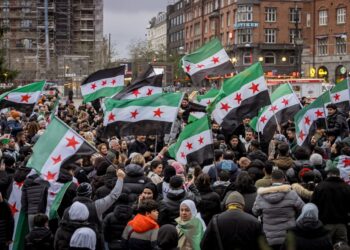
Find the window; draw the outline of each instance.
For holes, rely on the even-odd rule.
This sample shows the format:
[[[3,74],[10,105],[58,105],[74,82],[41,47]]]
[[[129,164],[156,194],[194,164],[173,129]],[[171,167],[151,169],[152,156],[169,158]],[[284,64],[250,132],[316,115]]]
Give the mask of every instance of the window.
[[[294,44],[294,39],[295,37],[300,38],[301,38],[301,31],[299,28],[298,31],[295,29],[290,29],[289,32],[289,42],[292,44]]]
[[[328,14],[327,10],[322,10],[320,11],[319,12],[319,26],[326,26],[328,22]]]
[[[253,21],[253,8],[252,6],[240,5],[242,6],[238,6],[237,11],[237,22]]]
[[[244,65],[248,65],[252,64],[252,54],[249,52],[244,52],[243,55],[243,63]]]
[[[230,43],[231,37],[230,36],[230,32],[226,32],[226,45],[229,45]]]
[[[211,32],[215,32],[215,20],[211,20],[210,23],[210,28]]]
[[[194,35],[197,36],[201,34],[201,30],[200,23],[196,23],[194,26]]]
[[[227,27],[230,27],[231,21],[231,13],[229,12],[227,12],[226,19],[226,23]]]
[[[299,22],[297,23],[301,23],[301,9],[299,8],[290,8],[289,11],[289,22],[294,23]]]
[[[289,64],[294,65],[295,63],[295,57],[294,56],[290,56],[289,59]]]
[[[206,21],[204,21],[204,32],[205,34],[208,33],[208,22]]]
[[[276,43],[276,30],[274,29],[265,29],[265,43]]]
[[[272,8],[268,7],[270,8],[265,8],[265,21],[268,22],[276,22],[276,16],[277,10],[276,8]]]
[[[9,19],[4,19],[3,18],[2,23],[3,28],[8,28],[10,25]]]
[[[32,48],[32,40],[30,39],[23,39],[23,44],[24,48],[28,49]]]
[[[317,51],[319,56],[329,55],[328,54],[328,38],[321,38],[323,39],[318,39],[317,46]]]
[[[264,59],[264,63],[267,64],[275,64],[276,58],[275,59],[275,54],[271,52],[272,53],[266,53]]]
[[[346,8],[338,8],[337,11],[337,24],[344,24],[346,19]]]
[[[241,29],[237,30],[237,44],[253,43],[252,42],[252,29]]]
[[[225,0],[221,0],[220,5],[222,7],[226,6],[225,5]]]
[[[223,30],[224,26],[224,14],[221,14],[220,20],[221,24],[222,25],[220,25]]]
[[[32,21],[30,20],[22,20],[21,23],[21,28],[28,28],[32,26]]]
[[[346,36],[342,36],[334,38],[336,39],[336,53],[337,55],[341,55],[346,54]]]
[[[307,27],[311,27],[311,14],[309,13],[307,13],[306,20],[306,25]]]

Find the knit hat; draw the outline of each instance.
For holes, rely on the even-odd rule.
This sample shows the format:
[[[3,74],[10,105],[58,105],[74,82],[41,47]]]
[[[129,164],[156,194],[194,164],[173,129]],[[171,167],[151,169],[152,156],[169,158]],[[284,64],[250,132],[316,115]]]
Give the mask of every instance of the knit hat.
[[[239,192],[235,191],[234,191],[231,193],[230,194],[226,200],[225,205],[226,207],[231,204],[237,204],[242,206],[243,207],[245,206],[245,202],[243,197]]]
[[[313,153],[310,157],[310,164],[313,166],[318,166],[322,165],[323,161],[323,159],[321,155],[317,153]]]
[[[11,111],[10,112],[10,116],[15,119],[19,117],[20,117],[20,112],[16,111],[17,110],[13,110]]]
[[[70,243],[70,247],[80,248],[84,249],[95,250],[96,248],[96,241],[97,241],[96,237],[96,233],[90,228],[86,227],[84,227],[76,229],[71,238]]]
[[[178,162],[174,161],[176,162],[174,162],[170,165],[175,168],[176,174],[184,174],[184,168],[182,164]]]
[[[168,166],[164,168],[164,178],[163,180],[168,183],[169,183],[171,177],[176,175],[176,171],[174,167],[170,166]]]
[[[183,183],[183,179],[179,176],[175,176],[171,177],[169,182],[170,188],[174,189],[178,189],[182,187]]]
[[[81,183],[77,189],[77,196],[86,197],[90,197],[92,193],[92,187],[89,183],[85,182],[83,183]]]
[[[68,213],[69,215],[69,219],[75,221],[86,221],[89,217],[89,211],[87,207],[82,203],[77,201],[73,203],[69,209]]]

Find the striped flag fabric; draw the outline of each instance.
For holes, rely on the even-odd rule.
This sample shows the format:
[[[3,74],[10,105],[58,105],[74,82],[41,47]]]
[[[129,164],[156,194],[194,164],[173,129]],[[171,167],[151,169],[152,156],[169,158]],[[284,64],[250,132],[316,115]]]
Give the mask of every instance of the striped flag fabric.
[[[4,93],[0,95],[0,110],[8,107],[12,107],[21,112],[28,114],[32,113],[33,109],[40,97],[46,82],[44,81],[38,81],[40,82],[35,82],[12,90]]]
[[[173,124],[177,116],[180,105],[183,97],[183,93],[163,93],[135,99],[117,100],[109,98],[106,99],[104,103],[104,126],[106,127],[105,132],[109,135],[114,135],[118,132],[120,136],[137,135],[149,135],[166,134],[170,133]]]
[[[332,168],[338,168],[340,171],[340,176],[345,182],[349,184],[350,182],[350,156],[346,155],[341,155],[337,157],[332,161],[330,159],[327,163],[327,165],[326,170]]]
[[[169,155],[177,161],[183,164],[186,164],[190,162],[195,161],[202,165],[203,163],[213,159],[213,142],[211,130],[208,116],[207,115],[186,126],[180,134],[178,138],[176,143],[171,145],[168,151]]]
[[[218,124],[222,126],[223,130],[229,133],[235,130],[236,128],[245,116],[253,117],[257,116],[260,109],[265,106],[271,104],[267,86],[264,76],[264,72],[260,63],[256,63],[237,75],[224,81],[219,93],[213,102],[207,107],[208,113],[211,113],[212,117]]]
[[[255,117],[251,120],[250,125],[255,131],[262,134],[267,141],[271,140],[279,124],[293,118],[296,113],[301,109],[301,105],[299,100],[289,84],[283,84],[278,87],[271,95],[271,100],[272,104],[263,108],[259,113],[259,115]]]
[[[344,80],[338,83],[330,90],[331,102],[337,106],[342,112],[347,113],[350,111],[350,93],[348,81],[347,79]]]
[[[200,104],[204,106],[208,106],[215,98],[218,95],[219,91],[218,89],[211,88],[208,92],[203,95],[198,95],[196,99],[197,99],[196,101]]]
[[[200,48],[192,53],[184,56],[181,60],[181,64],[183,69],[191,78],[192,82],[196,85],[200,84],[202,80],[209,75],[222,75],[229,74],[233,72],[233,66],[228,55],[227,54],[220,41],[216,38],[210,41]]]
[[[67,164],[76,160],[85,155],[91,155],[97,152],[95,148],[87,142],[77,133],[57,117],[53,117],[52,121],[48,126],[43,135],[40,136],[33,148],[33,152],[27,164],[27,167],[34,169],[41,174],[42,178],[48,181],[56,181],[58,177],[60,168],[63,164]]]
[[[325,104],[330,102],[329,92],[326,91],[313,102],[309,105],[303,108],[295,115],[294,119],[296,127],[297,145],[302,146],[309,147],[311,138],[315,131],[316,127],[316,122],[320,119],[326,119],[325,108]]]
[[[124,85],[124,81],[125,65],[119,67],[107,69],[100,70],[88,76],[81,84],[81,91],[83,98],[84,103],[91,102],[99,98],[112,96],[123,89]]]

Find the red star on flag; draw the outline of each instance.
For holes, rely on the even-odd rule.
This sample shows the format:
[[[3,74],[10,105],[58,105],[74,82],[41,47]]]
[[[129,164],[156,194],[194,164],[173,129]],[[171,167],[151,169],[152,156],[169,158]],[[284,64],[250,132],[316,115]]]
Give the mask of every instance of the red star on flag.
[[[255,92],[259,92],[259,88],[258,90],[259,84],[256,84],[252,83],[252,86],[248,89],[251,89],[253,91],[253,95]]]
[[[15,185],[19,186],[17,187],[20,188],[23,186],[24,182],[24,181],[20,182],[15,182]]]
[[[191,66],[189,64],[185,66],[187,74],[188,73],[189,73],[191,69]]]
[[[335,101],[338,101],[340,98],[340,96],[337,92],[333,97]]]
[[[98,86],[94,83],[91,85],[91,89],[95,90],[97,87]]]
[[[16,202],[13,204],[9,204],[10,209],[13,216],[18,212],[19,212],[19,211],[16,206]]]
[[[290,102],[286,99],[283,99],[282,102],[286,107],[289,103]]]
[[[79,142],[75,140],[75,138],[73,135],[72,138],[66,138],[67,142],[68,140],[68,145],[67,143],[66,147],[70,147],[74,148],[75,151],[76,149],[76,145],[79,145]]]
[[[9,96],[7,94],[5,98],[7,100],[9,100]]]
[[[103,80],[101,85],[104,86],[108,83],[107,82],[106,80]]]
[[[193,144],[189,142],[188,143],[187,141],[186,148],[187,146],[188,150],[190,150],[194,147],[192,146]]]
[[[139,114],[137,110],[136,110],[132,112],[131,113],[131,118],[137,119],[136,118],[136,116]]]
[[[200,69],[204,67],[205,65],[202,64],[198,64],[197,67],[198,68]]]
[[[116,84],[116,80],[114,79],[111,81],[112,85],[115,85]]]
[[[60,154],[59,156],[55,158],[56,157],[52,157],[50,158],[54,161],[53,162],[54,165],[62,161],[61,156]]]
[[[317,117],[317,118],[322,117],[323,117],[323,112],[322,112],[319,110],[318,109],[315,113]]]
[[[278,110],[277,106],[275,104],[273,107],[272,105],[270,111],[273,112]]]
[[[236,93],[236,97],[233,99],[236,100],[239,105],[242,100],[241,93]]]
[[[219,63],[219,57],[213,57],[212,60],[213,63],[215,64]]]
[[[221,108],[219,108],[226,111],[226,112],[231,108],[228,104],[228,103],[223,104],[225,103],[221,103]]]
[[[25,102],[28,103],[31,96],[27,94],[25,95],[21,95],[21,102]]]
[[[184,152],[181,152],[180,156],[181,154],[181,158],[186,158],[186,156]]]
[[[208,105],[212,102],[209,100],[205,103]]]
[[[152,95],[153,91],[153,89],[148,89],[147,92],[146,96],[147,95],[148,96]]]
[[[132,94],[136,96],[134,97],[136,97],[141,94],[137,88],[136,90],[132,91]]]
[[[344,160],[343,158],[343,163],[345,167],[350,166],[350,159],[349,158],[345,158]]]
[[[306,115],[304,122],[305,124],[310,126],[311,122],[310,118],[307,116]]]
[[[268,120],[267,119],[265,115],[260,118],[260,122],[264,123]]]
[[[108,117],[108,121],[110,122],[115,121],[115,115],[111,112]]]
[[[200,136],[200,138],[198,140],[199,144],[203,144],[204,142],[204,137]]]
[[[304,132],[301,130],[299,134],[299,138],[303,141],[305,136]]]
[[[46,175],[44,175],[47,181],[54,180],[55,177],[57,173],[51,173],[49,170]]]
[[[161,114],[165,113],[161,111],[159,107],[157,110],[153,111],[154,113],[154,117],[158,116],[160,119],[161,115]]]

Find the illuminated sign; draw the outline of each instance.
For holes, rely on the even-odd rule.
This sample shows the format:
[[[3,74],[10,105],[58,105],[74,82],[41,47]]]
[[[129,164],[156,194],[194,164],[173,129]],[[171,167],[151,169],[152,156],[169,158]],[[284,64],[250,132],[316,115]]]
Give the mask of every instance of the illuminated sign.
[[[328,76],[328,71],[326,67],[323,66],[319,68],[318,71],[318,77],[320,77],[324,78]]]
[[[309,73],[311,78],[312,77],[316,77],[316,69],[313,67],[311,67]]]

